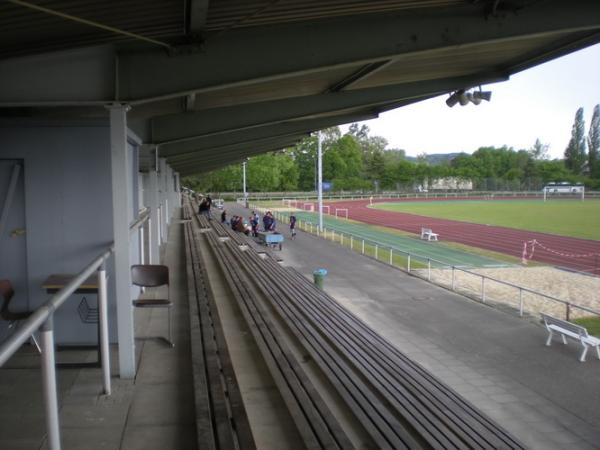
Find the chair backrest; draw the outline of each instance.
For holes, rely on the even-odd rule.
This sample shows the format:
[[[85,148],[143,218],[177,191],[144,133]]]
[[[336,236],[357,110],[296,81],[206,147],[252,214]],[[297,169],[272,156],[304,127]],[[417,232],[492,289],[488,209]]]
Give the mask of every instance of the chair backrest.
[[[163,265],[132,265],[131,270],[132,284],[144,287],[155,287],[169,284],[169,274],[168,267]]]
[[[588,337],[588,333],[586,328],[570,322],[542,313],[541,314],[546,326],[551,325],[555,325],[567,330],[573,333],[577,334],[582,337]]]
[[[3,304],[0,308],[0,315],[4,320],[11,321],[13,320],[10,313],[9,309],[9,304],[14,294],[14,290],[12,284],[9,280],[0,280],[0,296],[3,300]]]

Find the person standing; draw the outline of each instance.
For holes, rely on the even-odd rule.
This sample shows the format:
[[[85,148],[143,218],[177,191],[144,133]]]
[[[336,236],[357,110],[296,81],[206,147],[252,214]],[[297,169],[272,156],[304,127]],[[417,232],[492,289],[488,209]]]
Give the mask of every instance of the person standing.
[[[221,223],[226,224],[227,220],[227,216],[226,211],[224,208],[221,214]]]
[[[289,220],[290,218],[289,225],[291,237],[292,240],[295,239],[296,233],[296,222],[297,220],[295,215],[293,214],[291,214]]]
[[[210,221],[212,218],[211,210],[213,202],[209,194],[206,198],[207,210],[207,215]]]

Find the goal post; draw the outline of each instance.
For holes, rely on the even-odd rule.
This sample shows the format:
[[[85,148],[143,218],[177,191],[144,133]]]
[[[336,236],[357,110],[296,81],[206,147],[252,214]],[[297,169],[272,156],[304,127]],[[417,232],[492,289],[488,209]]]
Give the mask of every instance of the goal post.
[[[348,209],[346,208],[335,208],[335,217],[338,218],[338,214],[341,213],[341,214],[345,214],[345,219],[348,219]]]

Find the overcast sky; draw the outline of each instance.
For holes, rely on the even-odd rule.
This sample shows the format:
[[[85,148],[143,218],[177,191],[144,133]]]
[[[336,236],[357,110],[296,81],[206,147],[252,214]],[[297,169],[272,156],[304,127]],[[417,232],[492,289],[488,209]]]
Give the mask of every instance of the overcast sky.
[[[389,143],[388,148],[400,148],[406,150],[407,155],[415,156],[424,152],[430,154],[462,151],[471,153],[481,146],[511,146],[517,149],[530,148],[537,138],[550,146],[549,150],[551,158],[562,157],[569,140],[576,110],[583,106],[587,135],[594,105],[600,103],[600,44],[599,44],[517,74],[505,82],[481,86],[485,90],[493,91],[491,102],[483,102],[479,105],[469,104],[463,107],[458,104],[451,109],[445,105],[446,95],[381,114],[379,118],[363,122],[371,128],[371,134],[385,137]],[[347,125],[341,129],[347,131]]]

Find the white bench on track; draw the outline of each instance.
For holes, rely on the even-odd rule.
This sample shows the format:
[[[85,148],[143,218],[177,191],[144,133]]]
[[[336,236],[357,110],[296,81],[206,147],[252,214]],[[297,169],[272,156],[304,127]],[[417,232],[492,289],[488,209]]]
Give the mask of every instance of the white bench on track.
[[[586,329],[582,326],[541,313],[543,319],[549,335],[545,345],[551,346],[552,337],[555,332],[561,335],[563,344],[567,344],[566,337],[570,338],[578,342],[582,345],[583,349],[579,359],[582,362],[584,362],[589,347],[595,347],[599,360],[600,358],[600,339],[589,335]]]
[[[421,239],[423,239],[429,241],[438,241],[438,238],[439,234],[432,231],[432,229],[428,228],[421,228]]]

